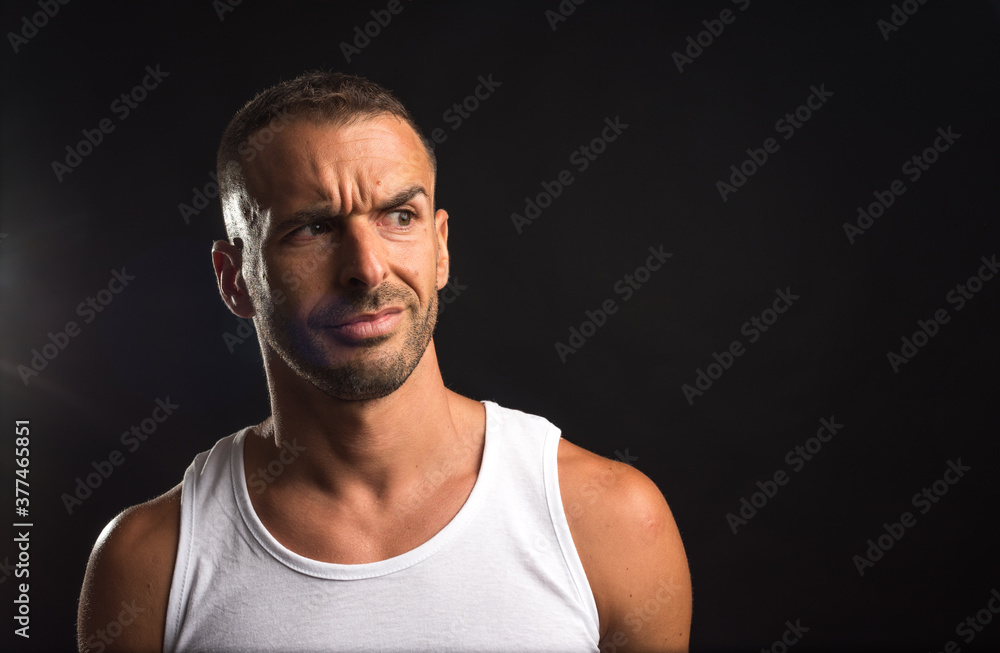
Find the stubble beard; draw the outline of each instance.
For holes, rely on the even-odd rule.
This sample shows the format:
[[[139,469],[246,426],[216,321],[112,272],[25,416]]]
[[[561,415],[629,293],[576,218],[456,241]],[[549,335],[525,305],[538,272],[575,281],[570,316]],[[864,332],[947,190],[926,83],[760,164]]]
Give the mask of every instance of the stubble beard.
[[[371,400],[385,397],[399,389],[417,367],[433,336],[438,312],[437,291],[431,293],[427,310],[422,313],[414,295],[394,286],[383,286],[374,291],[353,296],[313,311],[305,325],[294,323],[273,301],[260,306],[254,301],[262,343],[267,343],[293,371],[332,398],[349,401]],[[410,322],[401,348],[395,351],[385,343],[392,338],[399,336],[395,333],[368,339],[357,345],[333,344],[324,330],[341,319],[362,312],[376,312],[390,305],[398,305],[403,301]],[[351,350],[362,355],[341,364],[331,364],[334,348],[340,351]]]

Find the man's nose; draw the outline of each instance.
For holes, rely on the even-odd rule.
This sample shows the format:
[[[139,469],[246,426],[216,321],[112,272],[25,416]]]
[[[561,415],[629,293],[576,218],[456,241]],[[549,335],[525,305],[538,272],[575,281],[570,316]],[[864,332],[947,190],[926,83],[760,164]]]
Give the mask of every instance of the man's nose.
[[[354,216],[345,221],[337,254],[338,266],[338,281],[344,288],[350,288],[359,284],[374,288],[387,278],[388,274],[387,254],[384,242],[366,216]]]

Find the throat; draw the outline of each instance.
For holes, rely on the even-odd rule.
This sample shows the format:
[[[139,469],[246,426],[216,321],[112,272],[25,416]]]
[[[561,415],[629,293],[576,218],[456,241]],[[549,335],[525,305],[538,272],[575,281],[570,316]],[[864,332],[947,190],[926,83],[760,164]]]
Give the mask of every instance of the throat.
[[[442,482],[429,479],[377,509],[343,505],[318,494],[307,496],[300,492],[289,493],[286,488],[275,488],[256,497],[251,494],[251,503],[260,523],[283,547],[301,556],[322,562],[340,564],[361,564],[377,562],[402,555],[430,541],[456,518],[470,495],[477,479],[474,475],[465,475]]]

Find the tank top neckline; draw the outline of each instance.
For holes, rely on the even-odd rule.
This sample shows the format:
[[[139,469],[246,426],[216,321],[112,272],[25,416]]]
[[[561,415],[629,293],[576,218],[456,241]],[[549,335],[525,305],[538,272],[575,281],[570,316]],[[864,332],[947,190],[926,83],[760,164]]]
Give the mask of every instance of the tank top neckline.
[[[411,550],[388,559],[369,563],[349,564],[323,562],[306,557],[289,550],[274,538],[261,522],[252,505],[249,495],[244,468],[244,445],[250,426],[238,432],[233,440],[230,462],[233,489],[238,509],[247,528],[262,548],[276,560],[293,570],[319,579],[342,580],[369,579],[401,571],[433,556],[467,526],[483,504],[494,474],[498,430],[503,427],[500,423],[502,416],[495,402],[483,401],[486,412],[484,446],[479,473],[469,496],[457,514],[438,532],[428,540]]]

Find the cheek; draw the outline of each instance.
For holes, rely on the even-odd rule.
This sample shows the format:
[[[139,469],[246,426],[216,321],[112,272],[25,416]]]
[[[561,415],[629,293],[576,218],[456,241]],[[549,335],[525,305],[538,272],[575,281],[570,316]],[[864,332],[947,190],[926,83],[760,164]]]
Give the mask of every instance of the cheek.
[[[437,261],[434,247],[421,245],[400,253],[392,267],[396,275],[419,295],[421,303],[426,305],[429,301],[428,297],[437,292]]]
[[[245,257],[241,272],[251,299],[256,304],[266,301],[270,293],[267,281],[266,267],[263,262],[257,257],[250,257]]]
[[[324,287],[324,280],[330,277],[331,258],[335,245],[327,243],[297,251],[294,255],[288,255],[274,258],[268,267],[267,282],[272,293],[278,297],[294,297],[322,291]]]

